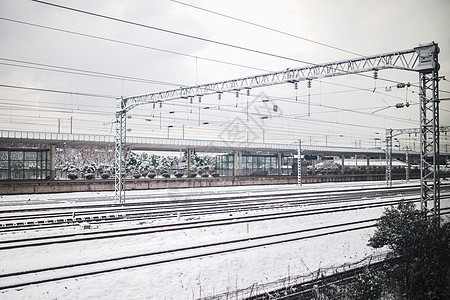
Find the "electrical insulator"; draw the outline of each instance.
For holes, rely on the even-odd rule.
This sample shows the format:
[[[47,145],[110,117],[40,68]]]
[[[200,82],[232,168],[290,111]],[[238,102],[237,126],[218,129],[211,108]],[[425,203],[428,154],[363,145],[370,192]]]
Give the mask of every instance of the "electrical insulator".
[[[222,93],[219,93],[218,96],[218,100],[221,100],[222,96]]]
[[[240,97],[239,96],[239,90],[236,90],[236,98]]]
[[[403,88],[407,85],[404,83],[398,83],[397,86],[397,88]]]
[[[398,103],[394,106],[397,108],[403,108],[404,106],[404,104],[402,103]]]
[[[249,96],[250,96],[250,88],[247,88],[247,90],[246,95]]]
[[[160,102],[160,108],[162,108],[162,102]]]
[[[199,96],[198,101],[200,104],[201,102],[201,96]]]
[[[378,78],[378,72],[376,69],[374,72],[373,78],[376,79]]]
[[[311,88],[311,80],[308,80],[307,87],[310,88]]]
[[[194,103],[193,102],[193,97],[188,98],[190,99],[190,104]]]
[[[294,81],[295,96],[295,101],[298,101],[298,81]]]
[[[155,103],[153,103],[153,109],[155,109]]]

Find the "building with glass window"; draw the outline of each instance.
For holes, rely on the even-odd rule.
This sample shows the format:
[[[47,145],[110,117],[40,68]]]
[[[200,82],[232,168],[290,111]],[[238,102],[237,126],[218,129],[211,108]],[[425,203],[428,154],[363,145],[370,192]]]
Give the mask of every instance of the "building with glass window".
[[[50,149],[0,149],[0,180],[36,179],[50,179],[51,175],[51,156]]]
[[[284,156],[280,153],[271,155],[245,154],[240,155],[232,154],[220,155],[216,156],[216,170],[220,176],[255,176],[278,175],[293,175],[293,167],[295,162],[293,156]]]

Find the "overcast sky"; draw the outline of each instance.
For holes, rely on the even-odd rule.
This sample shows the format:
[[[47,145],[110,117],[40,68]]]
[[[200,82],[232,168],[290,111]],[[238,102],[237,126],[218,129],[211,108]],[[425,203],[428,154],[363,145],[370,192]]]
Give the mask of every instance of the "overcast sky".
[[[0,125],[2,129],[34,131],[112,134],[116,98],[167,90],[175,87],[213,82],[314,64],[414,48],[421,43],[438,42],[441,50],[439,57],[441,67],[440,74],[450,80],[450,0],[423,1],[361,0],[320,1],[232,0],[224,1],[156,0],[48,1],[77,9],[289,58],[283,59],[136,26],[26,0],[0,0],[0,85],[44,89],[52,92],[0,86]],[[314,145],[379,146],[386,128],[412,128],[420,126],[417,88],[418,74],[414,72],[380,71],[377,79],[358,76],[343,76],[332,79],[313,80],[309,89],[306,82],[300,82],[296,91],[292,84],[252,90],[248,97],[243,90],[238,98],[233,94],[224,94],[220,101],[217,96],[207,96],[193,101],[181,100],[155,107],[148,105],[139,106],[129,112],[128,135],[180,138],[184,138],[239,140],[291,143],[299,138]],[[450,101],[442,101],[440,119],[441,125],[450,125]],[[188,4],[297,36],[293,37],[182,4]],[[440,98],[449,98],[450,83],[442,80],[440,84]],[[408,90],[395,88],[395,82],[410,82],[414,85]],[[413,146],[414,138],[402,137],[401,146]],[[395,104],[409,102],[409,108],[396,109]],[[440,144],[449,144],[444,136]]]

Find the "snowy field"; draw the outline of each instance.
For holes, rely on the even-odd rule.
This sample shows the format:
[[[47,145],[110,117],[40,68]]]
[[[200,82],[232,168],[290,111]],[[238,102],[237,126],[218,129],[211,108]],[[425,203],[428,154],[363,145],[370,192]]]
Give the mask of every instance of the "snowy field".
[[[278,280],[287,277],[309,274],[321,269],[354,263],[368,256],[382,253],[367,246],[368,239],[374,233],[374,228],[364,229],[246,250],[118,271],[92,276],[34,285],[0,291],[0,299],[195,299],[212,296]],[[384,209],[379,207],[361,210],[357,210],[248,223],[150,234],[64,244],[59,244],[0,251],[0,274],[37,268],[119,256],[221,241],[259,236],[270,233],[277,233],[379,217]],[[333,183],[297,186],[259,186],[223,188],[212,188],[151,191],[153,197],[165,197],[171,199],[193,198],[197,195],[253,194],[257,193],[264,194],[274,190],[328,190],[352,188],[366,186],[383,186],[382,182],[364,183]],[[104,203],[111,201],[112,192],[84,193],[40,195],[1,196],[2,208],[13,206],[28,207],[37,203],[37,207],[50,205],[54,202],[73,204],[73,202],[84,202],[93,197],[98,201]],[[0,235],[0,239],[14,239],[28,236],[77,231],[82,232],[87,230],[77,227],[62,229],[49,229]],[[139,226],[144,224],[130,221],[110,224],[94,225],[90,230]],[[172,219],[147,221],[144,225],[162,223],[182,223],[187,221],[182,217],[179,222],[176,217]],[[149,191],[127,192],[131,202],[134,196],[147,195]],[[203,219],[220,218],[220,214],[198,217]],[[449,206],[446,200],[440,203],[442,208]],[[401,182],[394,182],[394,186],[405,184]],[[324,203],[313,207],[327,207]],[[247,214],[242,212],[233,215]]]

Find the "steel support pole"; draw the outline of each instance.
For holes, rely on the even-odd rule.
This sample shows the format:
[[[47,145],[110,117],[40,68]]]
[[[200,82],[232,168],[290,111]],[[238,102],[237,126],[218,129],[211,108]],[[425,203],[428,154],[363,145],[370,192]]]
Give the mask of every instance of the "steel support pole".
[[[277,160],[277,170],[278,168],[277,172],[280,177],[282,174],[282,153],[280,153],[282,152],[278,153]]]
[[[410,167],[409,150],[407,146],[406,148],[406,155],[405,159],[406,163],[406,181],[409,182],[410,176]]]
[[[115,201],[119,203],[125,203],[125,187],[126,165],[125,157],[126,151],[126,109],[125,111],[126,104],[126,100],[122,98],[118,98],[117,101],[116,119],[115,136]]]
[[[189,148],[187,148],[187,176],[189,179],[191,176],[191,149]]]
[[[234,154],[234,175],[235,177],[239,176],[238,172],[239,166],[238,167],[239,156],[238,151],[235,151]]]
[[[238,160],[239,158],[238,165],[238,176],[242,176],[243,175],[242,160],[242,151],[239,151],[238,154]]]
[[[439,219],[440,215],[440,187],[439,166],[440,162],[439,145],[440,132],[439,127],[439,118],[438,69],[437,58],[438,48],[433,51],[434,68],[429,72],[421,72],[419,76],[420,78],[420,103],[421,141],[420,139],[421,147],[420,159],[421,171],[421,207],[423,211],[428,211],[428,205],[430,201],[432,206],[431,210],[435,218]]]
[[[298,167],[297,171],[298,173],[297,183],[300,187],[302,185],[302,181],[301,166],[301,141],[299,138],[298,143],[298,162],[297,167]]]
[[[392,186],[392,129],[387,129],[386,132],[386,156],[385,154],[386,160],[386,185],[388,186]]]
[[[369,175],[370,173],[370,157],[368,154],[366,157],[367,162],[366,160],[366,174]]]

